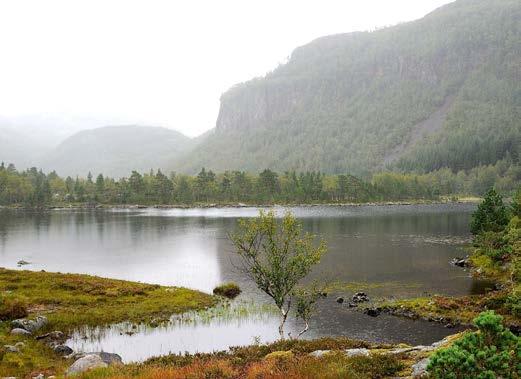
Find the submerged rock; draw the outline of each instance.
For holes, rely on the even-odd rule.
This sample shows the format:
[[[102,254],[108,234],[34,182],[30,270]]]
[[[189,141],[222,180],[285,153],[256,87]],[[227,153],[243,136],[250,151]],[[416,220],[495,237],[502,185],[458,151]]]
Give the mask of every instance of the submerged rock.
[[[336,300],[337,303],[342,304],[344,302],[344,298],[342,297],[337,297]]]

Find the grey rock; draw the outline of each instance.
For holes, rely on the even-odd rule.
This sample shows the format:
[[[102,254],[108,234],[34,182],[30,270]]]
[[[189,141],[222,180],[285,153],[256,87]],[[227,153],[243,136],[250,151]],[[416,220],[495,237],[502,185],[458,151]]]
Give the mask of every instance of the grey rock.
[[[429,358],[425,358],[415,363],[412,367],[412,377],[415,378],[426,378],[428,374],[427,371],[427,367],[429,363]]]
[[[28,336],[32,333],[24,329],[20,328],[15,328],[11,330],[10,334],[13,335],[24,335]]]
[[[329,353],[330,353],[330,350],[317,350],[310,353],[309,354],[309,355],[316,358],[320,358]]]
[[[108,367],[108,364],[103,361],[99,355],[95,354],[88,354],[83,357],[78,359],[68,368],[67,373],[69,375],[75,375],[92,369],[99,368],[103,368]]]
[[[356,348],[354,349],[349,349],[345,350],[347,357],[365,356],[369,356],[370,352],[368,349],[364,348]]]
[[[359,292],[354,295],[353,294],[352,300],[354,303],[367,302],[369,301],[369,298],[367,294],[363,292]]]
[[[110,365],[118,365],[123,363],[120,355],[114,353],[98,352],[100,353],[96,353],[104,362]]]
[[[17,342],[14,346],[18,348],[19,349],[21,349],[25,347],[25,343],[21,342]]]
[[[18,353],[20,352],[19,348],[13,345],[4,345],[4,349],[8,352],[13,353]]]
[[[31,379],[45,379],[45,376],[44,375],[40,373],[41,374],[39,374],[36,376]]]
[[[16,329],[17,328],[24,329],[32,333],[35,332],[40,329],[47,325],[48,321],[46,317],[42,316],[37,316],[35,320],[25,319],[21,319],[13,320],[11,323],[12,327]]]
[[[69,346],[63,345],[58,345],[53,348],[54,352],[58,354],[63,356],[67,356],[73,353],[73,351]]]
[[[28,265],[31,263],[24,260],[21,260],[17,262],[17,264],[19,267],[24,265]]]

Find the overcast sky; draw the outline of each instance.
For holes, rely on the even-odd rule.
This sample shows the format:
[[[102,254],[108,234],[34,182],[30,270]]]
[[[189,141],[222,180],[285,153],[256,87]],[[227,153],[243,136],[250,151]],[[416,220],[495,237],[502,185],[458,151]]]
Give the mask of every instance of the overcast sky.
[[[286,60],[294,48],[321,36],[337,33],[372,29],[418,18],[451,0],[250,0],[121,1],[103,0],[98,1],[2,0],[0,6],[0,117],[13,120],[42,119],[43,127],[50,128],[54,121],[58,128],[60,119],[73,129],[119,123],[135,123],[170,127],[193,137],[215,126],[220,95],[234,84],[264,74]]]

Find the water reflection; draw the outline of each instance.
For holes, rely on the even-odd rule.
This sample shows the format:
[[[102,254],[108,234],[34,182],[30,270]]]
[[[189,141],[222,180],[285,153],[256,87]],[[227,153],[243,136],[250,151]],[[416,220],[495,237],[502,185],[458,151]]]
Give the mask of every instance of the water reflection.
[[[227,209],[80,211],[54,211],[41,213],[0,211],[0,266],[17,269],[16,262],[22,259],[32,263],[24,269],[85,273],[115,278],[194,288],[208,292],[223,281],[237,281],[244,291],[240,299],[262,304],[268,301],[246,278],[233,268],[233,248],[226,235],[235,228],[238,217],[256,217],[258,208]],[[330,282],[361,282],[347,289],[337,288],[338,293],[348,297],[357,290],[366,290],[371,298],[413,296],[435,293],[458,295],[482,292],[487,284],[473,279],[464,271],[449,264],[450,259],[465,254],[455,243],[465,242],[469,237],[468,224],[473,205],[423,205],[416,206],[305,207],[291,209],[302,221],[306,230],[319,234],[327,240],[329,252],[310,276]],[[182,324],[176,323],[152,330],[142,327],[134,335],[120,334],[121,325],[107,330],[101,339],[84,342],[77,335],[75,343],[89,349],[119,352],[129,361],[172,351],[206,351],[226,348],[229,344],[249,344],[254,336],[260,336],[262,340],[270,340],[276,337],[277,318],[272,315],[250,315],[246,317],[231,319],[217,318],[206,324]],[[389,342],[430,343],[453,331],[435,325],[383,316],[374,319],[335,303],[333,293],[322,304],[308,336],[338,335]],[[291,319],[288,326],[292,331],[298,328]],[[278,215],[282,215],[287,209],[275,208]]]

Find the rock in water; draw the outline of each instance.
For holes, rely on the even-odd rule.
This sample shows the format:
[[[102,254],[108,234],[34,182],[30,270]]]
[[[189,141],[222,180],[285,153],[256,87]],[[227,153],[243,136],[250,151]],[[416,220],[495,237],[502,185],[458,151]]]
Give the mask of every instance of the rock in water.
[[[363,292],[359,292],[354,295],[353,294],[352,301],[355,303],[365,302],[369,301],[369,298],[367,294]]]
[[[375,317],[379,316],[381,312],[381,309],[377,308],[368,308],[364,310],[364,313],[368,315],[368,316]]]
[[[85,372],[86,371],[97,368],[103,368],[108,367],[108,364],[103,361],[99,355],[95,354],[90,354],[78,359],[71,365],[67,371],[67,375],[73,375]]]
[[[54,352],[60,355],[65,356],[69,355],[73,353],[73,351],[69,346],[63,345],[59,345],[53,348]]]
[[[463,268],[468,267],[468,257],[464,258],[456,257],[451,260],[451,264],[458,267],[462,267]]]
[[[96,354],[106,363],[109,365],[116,365],[123,364],[121,356],[117,354],[113,353],[100,352],[98,353],[94,353]]]
[[[344,302],[344,298],[342,297],[337,297],[336,300],[337,303],[342,304]]]

